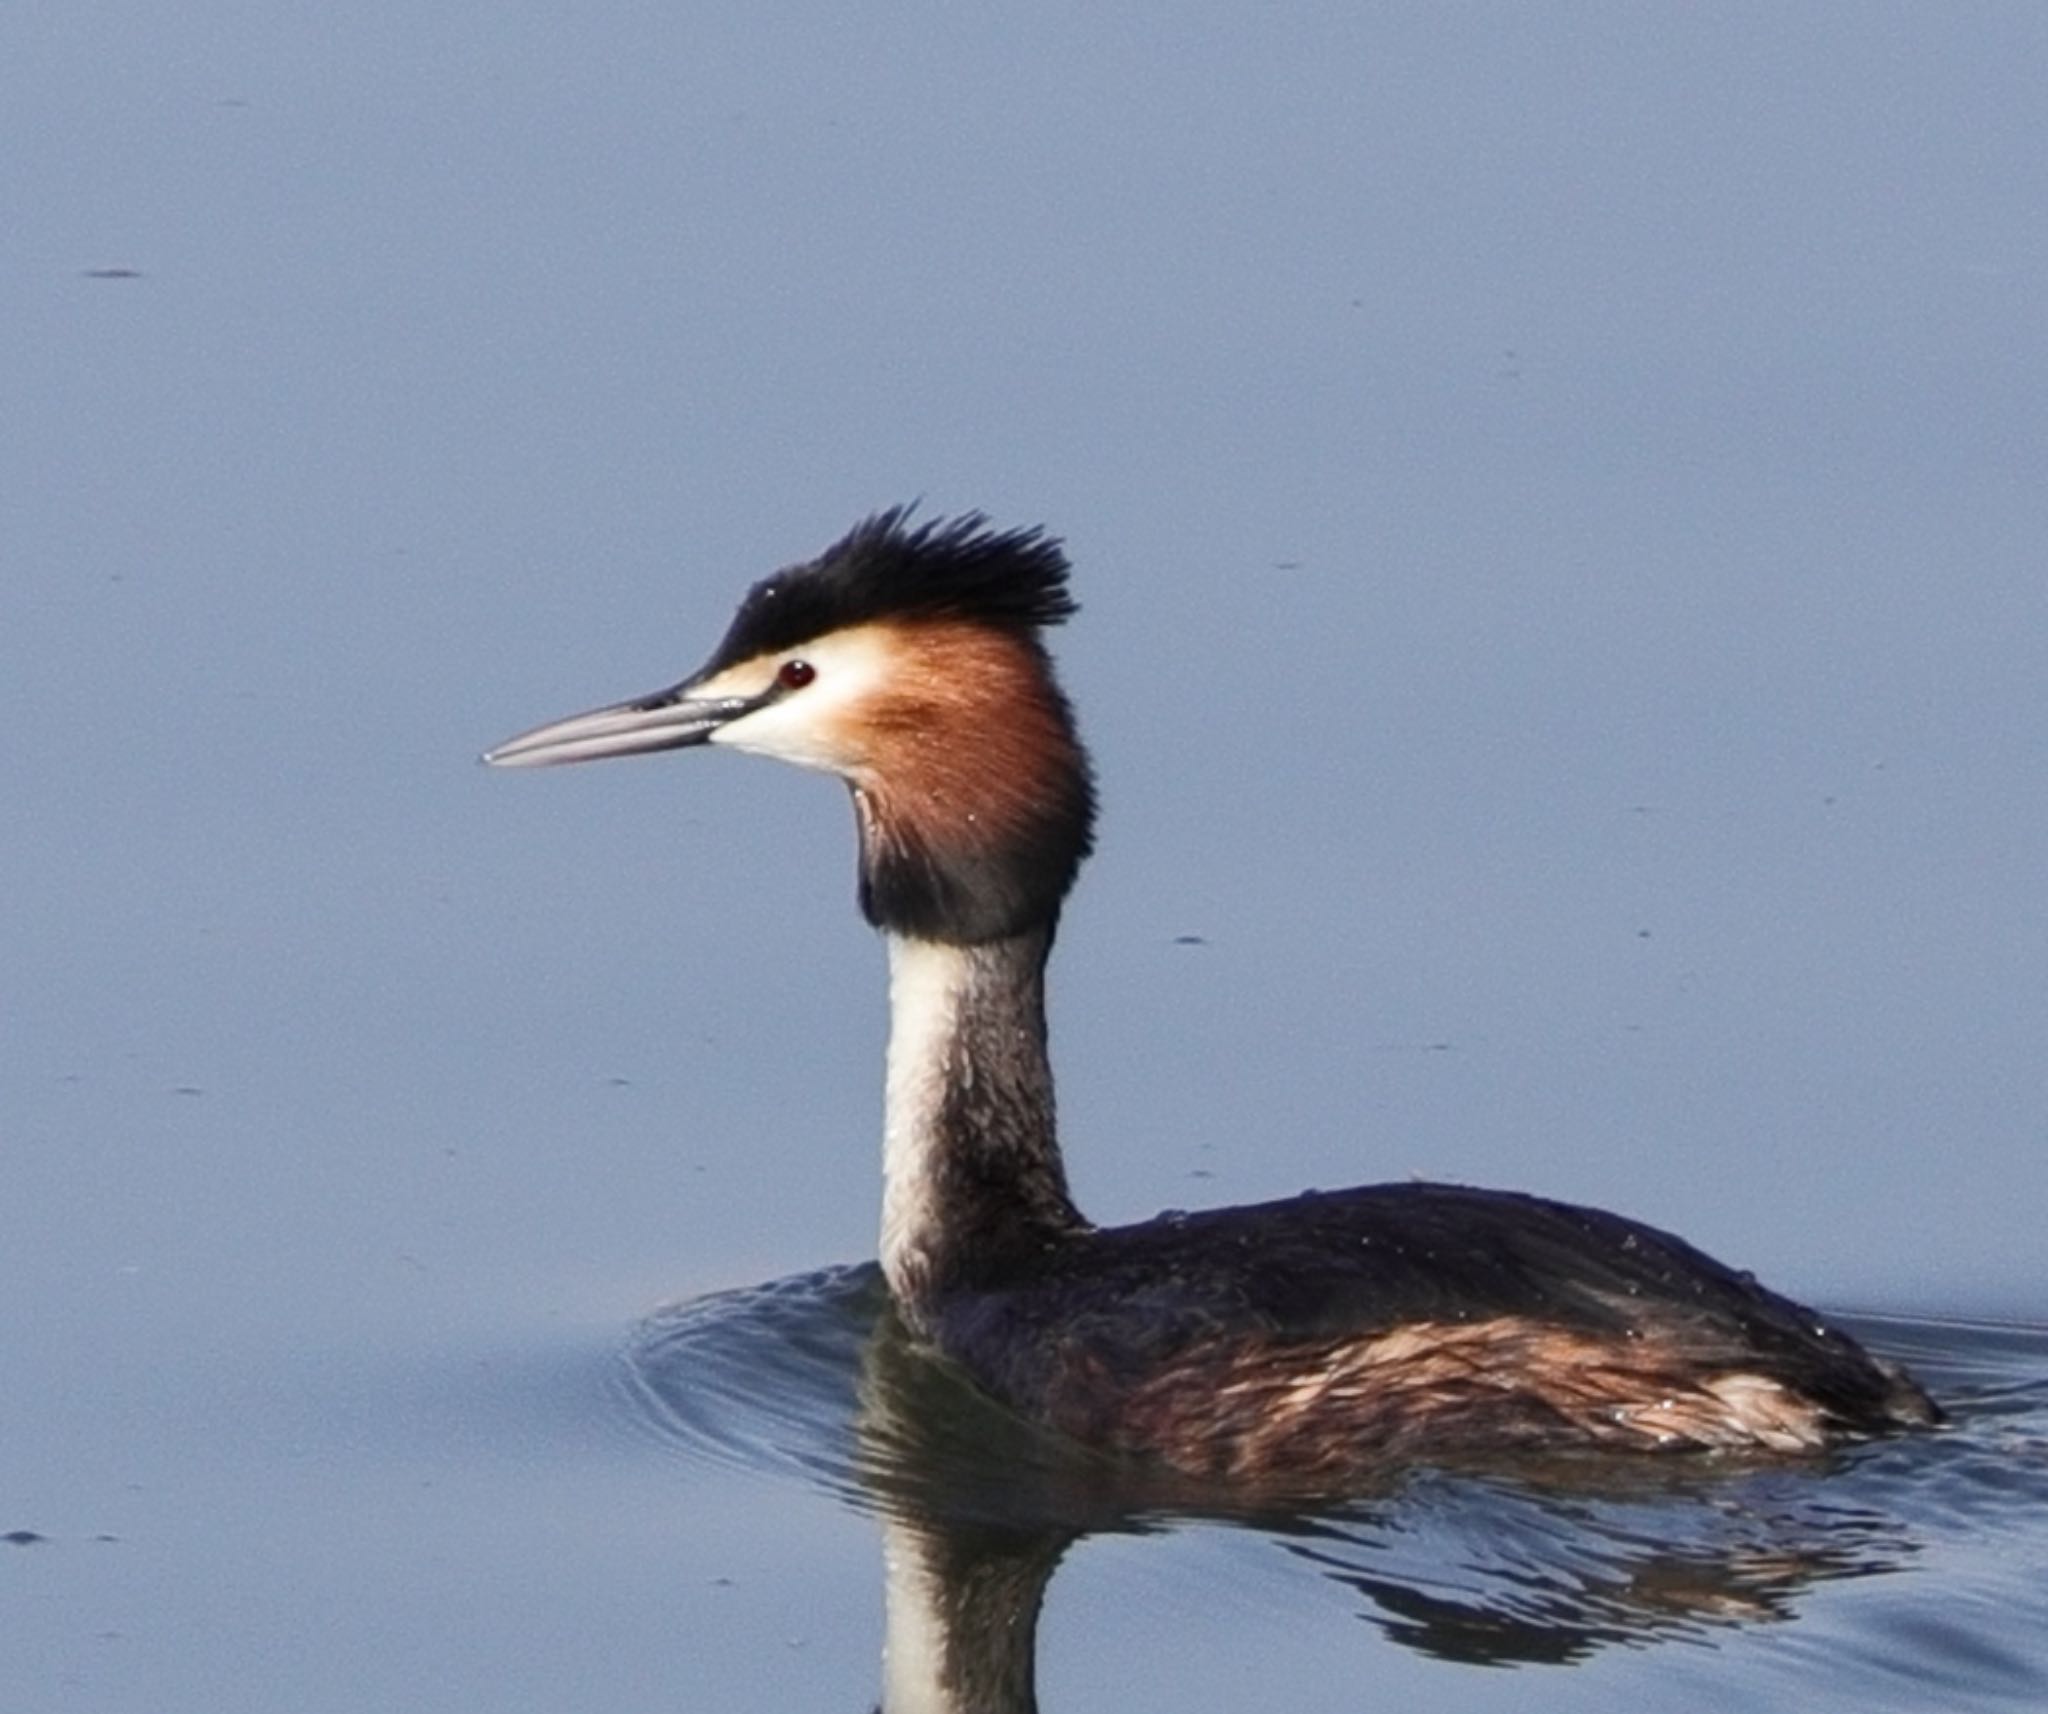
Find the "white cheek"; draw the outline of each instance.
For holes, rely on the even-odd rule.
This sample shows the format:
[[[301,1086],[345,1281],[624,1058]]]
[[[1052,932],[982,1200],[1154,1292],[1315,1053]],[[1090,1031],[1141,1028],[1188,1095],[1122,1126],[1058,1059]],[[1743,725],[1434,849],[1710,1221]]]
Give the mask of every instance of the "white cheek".
[[[768,671],[782,659],[799,658],[813,666],[817,677],[808,685],[718,729],[710,738],[712,743],[814,769],[843,774],[851,770],[856,760],[848,749],[847,735],[858,728],[858,707],[880,689],[888,677],[888,651],[880,638],[872,633],[848,632],[798,649],[768,665]]]

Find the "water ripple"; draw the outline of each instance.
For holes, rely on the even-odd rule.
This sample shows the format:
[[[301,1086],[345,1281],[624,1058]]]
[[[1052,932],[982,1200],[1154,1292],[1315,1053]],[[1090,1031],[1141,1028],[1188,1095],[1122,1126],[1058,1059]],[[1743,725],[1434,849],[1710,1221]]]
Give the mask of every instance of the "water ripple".
[[[1404,1469],[1339,1500],[1215,1491],[1078,1450],[1003,1411],[907,1338],[874,1266],[832,1269],[678,1305],[648,1319],[627,1353],[642,1422],[684,1457],[806,1482],[893,1529],[891,1561],[1001,1589],[1025,1611],[999,1618],[1013,1645],[1066,1546],[1084,1534],[1149,1532],[1212,1521],[1257,1528],[1290,1566],[1347,1590],[1353,1609],[1395,1643],[1447,1661],[1563,1664],[1648,1642],[1752,1650],[1751,1682],[1767,1706],[1791,1706],[1823,1670],[1837,1691],[1883,1707],[1963,1694],[1982,1706],[2037,1706],[2048,1686],[2042,1639],[2048,1626],[2048,1329],[1869,1319],[1857,1328],[1878,1351],[1908,1360],[1953,1412],[1947,1431],[1854,1447],[1823,1463],[1565,1457],[1449,1470]]]

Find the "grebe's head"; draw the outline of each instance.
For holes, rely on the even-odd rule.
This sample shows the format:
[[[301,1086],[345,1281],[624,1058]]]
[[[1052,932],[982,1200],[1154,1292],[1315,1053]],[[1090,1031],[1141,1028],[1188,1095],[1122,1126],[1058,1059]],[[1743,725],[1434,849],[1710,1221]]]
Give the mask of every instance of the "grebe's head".
[[[489,751],[484,760],[503,766],[545,765],[713,743],[840,775],[852,787],[861,831],[860,906],[876,927],[917,938],[975,944],[1052,923],[1091,841],[1093,794],[1089,766],[1040,635],[1075,612],[1060,542],[1037,529],[996,532],[980,514],[912,525],[903,507],[869,518],[816,560],[777,573],[752,587],[710,661],[675,687],[542,726]]]

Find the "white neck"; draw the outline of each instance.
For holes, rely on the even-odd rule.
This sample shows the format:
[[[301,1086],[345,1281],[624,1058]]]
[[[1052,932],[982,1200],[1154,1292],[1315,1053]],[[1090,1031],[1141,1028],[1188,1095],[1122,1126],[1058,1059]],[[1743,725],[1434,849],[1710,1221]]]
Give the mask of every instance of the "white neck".
[[[942,1135],[941,1114],[971,971],[968,949],[951,944],[889,936],[891,1026],[887,1052],[883,1162],[884,1190],[880,1252],[884,1273],[900,1301],[910,1297],[912,1277],[922,1268],[938,1219],[935,1191]]]
[[[1047,929],[968,946],[889,936],[892,1023],[887,1058],[881,1258],[886,1277],[913,1327],[926,1332],[923,1314],[929,1291],[999,1259],[1005,1248],[1084,1227],[1068,1196],[1054,1130],[1051,1077],[1046,1058],[1042,979]]]

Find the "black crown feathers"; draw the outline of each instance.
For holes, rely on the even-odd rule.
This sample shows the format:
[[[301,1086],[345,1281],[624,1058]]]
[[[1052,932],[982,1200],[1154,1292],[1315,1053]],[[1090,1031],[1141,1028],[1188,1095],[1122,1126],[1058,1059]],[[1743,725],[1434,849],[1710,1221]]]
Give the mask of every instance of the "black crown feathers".
[[[1061,541],[1036,527],[997,532],[980,512],[910,525],[911,506],[896,506],[866,519],[816,559],[773,574],[750,589],[704,672],[712,672],[756,655],[781,652],[839,629],[888,620],[956,619],[1027,631],[1064,622],[1078,610],[1067,586],[1068,566]]]

